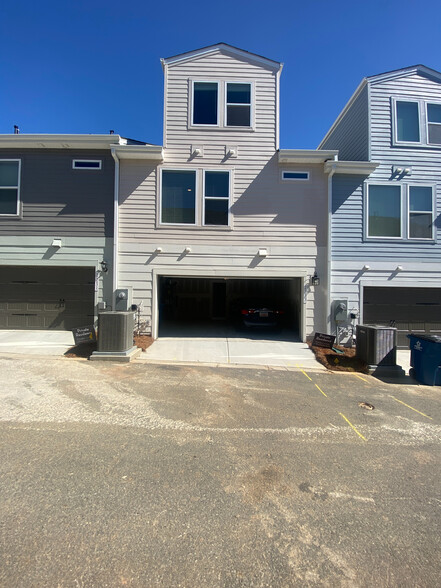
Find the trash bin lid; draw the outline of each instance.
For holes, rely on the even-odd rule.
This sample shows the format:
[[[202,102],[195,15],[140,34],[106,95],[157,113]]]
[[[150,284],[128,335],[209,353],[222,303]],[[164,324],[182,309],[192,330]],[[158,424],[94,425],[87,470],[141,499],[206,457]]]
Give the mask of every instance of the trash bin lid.
[[[436,343],[440,343],[441,345],[441,336],[437,335],[417,334],[411,333],[407,335],[408,339],[412,337]]]

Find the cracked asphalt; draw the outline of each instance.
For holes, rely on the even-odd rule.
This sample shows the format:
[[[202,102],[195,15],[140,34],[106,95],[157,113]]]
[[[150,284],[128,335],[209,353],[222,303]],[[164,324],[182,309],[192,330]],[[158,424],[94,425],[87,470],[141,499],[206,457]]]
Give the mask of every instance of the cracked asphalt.
[[[420,386],[408,378],[396,383],[382,382],[370,376],[303,371],[92,362],[70,359],[1,357],[0,362],[1,499],[0,538],[0,587],[101,587],[187,587],[394,586],[431,587],[439,585],[441,521],[441,388]],[[359,405],[364,402],[374,405],[374,411]]]

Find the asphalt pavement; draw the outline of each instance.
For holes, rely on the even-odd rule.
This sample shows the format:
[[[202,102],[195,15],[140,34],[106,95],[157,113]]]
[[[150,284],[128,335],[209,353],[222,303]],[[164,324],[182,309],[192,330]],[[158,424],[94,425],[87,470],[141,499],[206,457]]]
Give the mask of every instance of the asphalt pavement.
[[[420,386],[408,377],[395,384],[356,374],[334,374],[303,369],[274,369],[102,363],[71,359],[1,356],[0,421],[2,452],[0,471],[2,492],[0,586],[44,586],[229,587],[350,586],[437,586],[440,578],[441,495],[440,487],[441,437],[441,388]]]

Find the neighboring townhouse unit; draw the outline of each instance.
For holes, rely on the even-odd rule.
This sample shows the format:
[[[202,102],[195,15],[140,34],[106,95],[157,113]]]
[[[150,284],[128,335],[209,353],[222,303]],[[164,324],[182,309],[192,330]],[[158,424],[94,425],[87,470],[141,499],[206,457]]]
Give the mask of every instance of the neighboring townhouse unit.
[[[374,76],[364,79],[321,143],[318,149],[339,149],[339,160],[354,160],[351,164],[341,161],[336,165],[332,183],[332,316],[341,319],[334,326],[346,327],[353,313],[364,324],[390,324],[397,327],[399,347],[408,347],[407,332],[441,333],[441,73],[420,65]],[[347,302],[348,321],[338,302]],[[355,170],[356,160],[363,169]]]
[[[167,322],[202,319],[217,321],[231,317],[243,299],[270,299],[285,307],[290,325],[303,340],[316,330],[326,330],[327,308],[328,176],[324,169],[325,161],[336,159],[337,151],[279,150],[279,77],[283,66],[279,63],[222,43],[162,60],[165,79],[164,112],[164,146],[120,146],[114,151],[119,158],[118,269],[117,287],[129,289],[133,303],[139,304],[154,337]]]
[[[117,135],[0,135],[0,329],[66,329],[93,324],[99,308],[112,303],[112,284],[114,228],[115,163],[111,151],[112,147],[127,142]]]

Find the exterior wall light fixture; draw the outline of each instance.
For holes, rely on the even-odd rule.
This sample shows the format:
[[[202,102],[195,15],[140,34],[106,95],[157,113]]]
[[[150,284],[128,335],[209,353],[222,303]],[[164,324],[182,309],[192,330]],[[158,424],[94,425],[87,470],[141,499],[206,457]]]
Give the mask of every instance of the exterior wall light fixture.
[[[314,286],[319,286],[320,284],[320,279],[317,274],[317,271],[315,271],[313,276],[311,278],[311,285]]]
[[[104,259],[101,263],[100,261],[101,268],[103,273],[107,273],[109,268],[108,265],[108,264]]]
[[[264,248],[260,248],[262,249],[258,249],[258,256],[261,257],[266,257],[268,254],[268,250]]]

